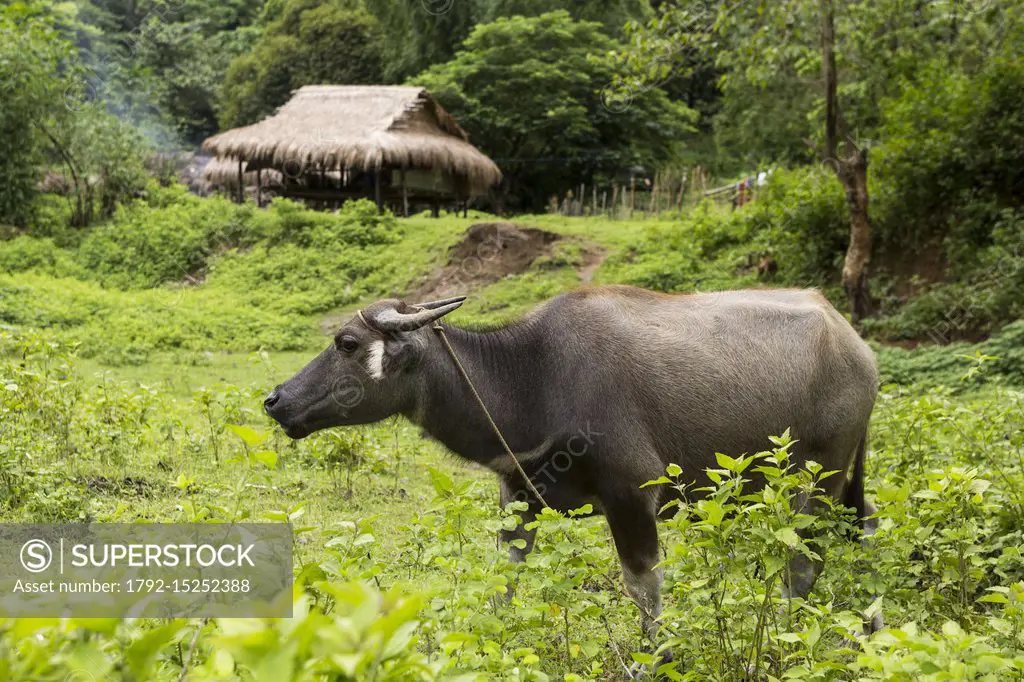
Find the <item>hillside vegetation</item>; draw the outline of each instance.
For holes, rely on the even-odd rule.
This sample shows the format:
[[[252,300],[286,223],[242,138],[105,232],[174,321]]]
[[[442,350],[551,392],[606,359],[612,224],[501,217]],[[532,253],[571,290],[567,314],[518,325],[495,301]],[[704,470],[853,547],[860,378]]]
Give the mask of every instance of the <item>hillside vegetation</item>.
[[[293,521],[298,534],[296,618],[286,621],[6,621],[0,663],[8,680],[60,679],[76,670],[127,680],[437,679],[622,679],[634,659],[649,662],[603,521],[541,517],[538,547],[524,566],[511,565],[493,539],[516,509],[499,510],[491,476],[457,464],[403,421],[322,433],[297,443],[287,440],[259,410],[263,394],[325,346],[330,323],[370,300],[416,290],[446,266],[474,270],[480,263],[448,258],[471,225],[495,220],[489,216],[396,219],[358,202],[335,214],[316,213],[282,200],[264,210],[151,186],[147,199],[126,206],[97,228],[0,241],[0,361],[3,461],[0,519],[11,521]],[[1024,330],[1018,321],[978,344],[879,349],[885,382],[872,425],[868,491],[879,507],[879,532],[866,548],[847,542],[843,509],[814,521],[790,505],[791,496],[813,484],[820,472],[785,467],[786,438],[768,456],[783,464],[765,493],[743,493],[731,483],[752,461],[719,458],[723,481],[713,495],[662,528],[668,572],[665,642],[677,659],[661,672],[671,679],[742,679],[752,664],[776,679],[936,679],[942,670],[965,670],[960,679],[1011,679],[1023,670],[1021,521],[1024,517],[1024,405],[1021,349]],[[735,212],[709,205],[658,220],[621,221],[535,216],[517,220],[560,237],[520,271],[478,286],[453,323],[491,323],[516,317],[538,302],[589,279],[680,291],[771,285],[834,285],[799,237],[840,209],[832,188],[796,194],[801,175],[780,174],[756,203]],[[805,548],[791,530],[811,524],[829,533],[827,570],[812,595],[787,618],[778,618],[777,572],[788,554]],[[856,634],[862,618],[881,612],[890,628],[867,639]],[[761,281],[755,261],[768,253],[780,263],[773,282]],[[795,195],[788,228],[774,228],[784,203]],[[902,325],[912,300],[878,325]],[[508,604],[499,596],[514,582],[517,596]]]
[[[786,0],[779,2],[499,0],[136,0],[0,1],[0,523],[290,523],[295,537],[293,618],[8,618],[0,610],[0,682],[491,682],[653,679],[736,682],[1024,682],[1024,242],[1024,1]],[[606,523],[584,508],[525,519],[521,503],[500,509],[493,475],[456,459],[402,418],[289,440],[261,409],[264,396],[325,348],[338,325],[374,299],[470,297],[449,319],[455,325],[490,326],[517,319],[544,300],[580,286],[616,283],[681,294],[751,287],[815,287],[823,292],[876,350],[882,378],[869,433],[865,480],[875,533],[865,538],[851,511],[824,499],[820,516],[804,513],[830,471],[790,457],[792,433],[767,434],[762,453],[718,453],[705,488],[659,528],[666,580],[657,642],[642,635]],[[203,138],[272,114],[300,86],[318,84],[423,85],[502,169],[503,179],[460,215],[396,217],[363,200],[320,213],[280,197],[264,207],[190,194],[180,183]],[[790,559],[825,554],[825,570],[807,599],[783,600],[781,584]],[[496,536],[522,520],[538,526],[538,544],[525,563],[512,564]],[[651,485],[684,488],[700,474],[671,466]],[[380,172],[368,153],[362,171]]]

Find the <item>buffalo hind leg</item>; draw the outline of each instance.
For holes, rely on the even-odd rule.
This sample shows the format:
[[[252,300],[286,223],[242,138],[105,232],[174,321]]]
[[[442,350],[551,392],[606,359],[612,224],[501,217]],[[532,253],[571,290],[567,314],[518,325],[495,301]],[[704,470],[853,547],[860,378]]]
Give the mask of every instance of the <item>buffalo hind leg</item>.
[[[782,595],[784,599],[788,600],[794,597],[806,599],[813,587],[824,566],[823,558],[812,559],[797,551],[790,559],[783,578]],[[821,510],[821,503],[810,502],[805,495],[799,494],[795,501],[795,507],[804,513],[815,514]],[[821,557],[822,551],[815,543],[813,534],[798,530],[799,534],[815,553]]]
[[[651,642],[656,645],[658,628],[657,619],[661,612],[661,591],[663,572],[657,565],[659,561],[659,546],[655,500],[641,491],[637,491],[628,497],[602,501],[621,564],[627,591],[640,609],[642,629]]]
[[[857,517],[858,523],[862,530],[860,541],[862,547],[870,554],[871,537],[876,533],[878,522],[876,518],[872,518],[877,511],[873,504],[867,500],[865,492],[865,467],[867,436],[866,432],[857,446],[851,478],[843,493],[843,504],[854,509]],[[877,613],[864,620],[864,634],[869,635],[884,629],[884,621],[881,613]]]

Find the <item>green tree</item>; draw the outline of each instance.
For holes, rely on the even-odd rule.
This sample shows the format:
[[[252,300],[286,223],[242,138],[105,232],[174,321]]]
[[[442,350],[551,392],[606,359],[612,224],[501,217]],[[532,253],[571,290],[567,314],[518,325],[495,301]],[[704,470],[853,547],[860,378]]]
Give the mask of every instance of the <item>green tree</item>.
[[[271,113],[287,101],[295,89],[308,84],[376,84],[382,81],[382,33],[374,17],[362,9],[352,9],[338,2],[319,4],[305,0],[295,0],[278,9],[279,13],[256,43],[251,54],[242,55],[233,61],[228,69],[222,93],[219,120],[223,128],[251,123]]]
[[[137,50],[138,66],[153,75],[148,81],[153,105],[173,131],[166,145],[179,141],[191,145],[197,144],[218,130],[216,110],[225,76],[233,59],[246,52],[256,40],[256,31],[250,27],[212,32],[204,20],[168,22],[154,17],[145,23]]]
[[[68,95],[69,110],[55,116],[41,127],[49,142],[51,155],[61,161],[61,166],[72,181],[70,196],[72,226],[84,227],[112,215],[117,205],[143,189],[146,175],[143,159],[149,147],[138,130],[110,113],[101,102],[84,100],[72,90]]]
[[[833,0],[786,0],[775,4],[759,2],[708,7],[702,0],[681,0],[662,6],[662,14],[635,35],[630,52],[640,55],[639,60],[671,38],[701,47],[721,71],[722,107],[715,119],[720,151],[750,161],[763,158],[805,161],[816,158],[831,165],[847,193],[851,236],[841,277],[856,320],[869,313],[868,268],[872,253],[868,187],[868,148],[882,124],[879,100],[893,96],[916,81],[921,60],[945,60],[952,65],[979,54],[990,55],[998,39],[991,34],[996,25],[984,2],[972,10],[969,3],[908,3],[901,0],[863,1],[836,4]],[[685,18],[701,15],[702,21],[686,23]],[[686,27],[674,36],[671,31],[682,24]],[[659,67],[669,71],[677,66],[673,63]],[[649,82],[650,76],[641,72],[641,80]]]
[[[54,17],[45,6],[14,5],[0,10],[0,89],[5,93],[4,104],[0,109],[0,221],[28,228],[32,217],[37,183],[46,167],[61,168],[68,177],[71,188],[68,196],[74,225],[83,226],[110,213],[119,201],[142,187],[144,175],[142,159],[146,146],[136,131],[113,116],[95,95],[75,49],[63,36]]]
[[[628,101],[609,101],[604,96],[615,75],[611,57],[619,45],[600,32],[600,23],[573,21],[565,10],[530,18],[513,17],[477,26],[453,61],[432,68],[411,80],[429,89],[469,132],[472,142],[497,161],[506,175],[499,201],[503,208],[541,210],[551,195],[559,195],[583,182],[590,184],[604,180],[617,171],[634,164],[655,165],[672,157],[675,141],[686,129],[693,112],[683,106],[672,104],[658,87],[635,91]]]
[[[61,74],[61,66],[71,53],[70,45],[60,38],[51,20],[24,6],[13,6],[0,9],[0,91],[4,94],[0,109],[0,222],[25,227],[31,220],[35,187],[42,173],[45,160],[45,140],[38,125],[51,116],[55,108],[61,106],[61,95],[67,81]]]
[[[490,22],[500,18],[519,16],[533,17],[553,11],[566,10],[574,21],[587,21],[600,23],[605,34],[611,37],[620,38],[625,36],[625,27],[629,22],[649,19],[652,13],[648,0],[481,0],[480,22]]]
[[[480,14],[479,0],[387,0],[365,0],[367,8],[378,20],[387,38],[384,43],[383,66],[383,77],[386,82],[400,82],[430,66],[449,60],[479,20]]]
[[[377,18],[386,34],[384,75],[388,82],[401,82],[431,66],[451,60],[476,25],[516,16],[536,17],[549,12],[565,10],[574,21],[595,21],[600,23],[605,34],[612,37],[623,37],[626,23],[633,20],[644,20],[652,14],[647,0],[421,0],[411,3],[406,0],[366,0],[366,6]]]
[[[65,32],[73,36],[83,63],[89,70],[91,97],[102,100],[121,117],[146,130],[147,135],[161,148],[175,149],[182,142],[192,146],[216,130],[215,108],[226,71],[233,58],[250,50],[260,30],[252,25],[260,17],[261,0],[232,0],[222,3],[209,3],[202,0],[82,0],[72,6],[76,9],[73,19],[64,23]]]

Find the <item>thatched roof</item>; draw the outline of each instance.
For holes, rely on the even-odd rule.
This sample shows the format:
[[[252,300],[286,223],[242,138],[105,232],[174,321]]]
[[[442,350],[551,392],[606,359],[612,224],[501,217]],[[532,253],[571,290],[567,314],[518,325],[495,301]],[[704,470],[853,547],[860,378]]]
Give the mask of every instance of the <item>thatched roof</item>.
[[[243,158],[249,171],[262,167],[287,168],[290,174],[297,168],[324,167],[330,169],[349,168],[376,170],[384,166],[427,169],[439,168],[467,179],[476,192],[500,182],[501,174],[495,163],[469,143],[467,134],[424,88],[405,86],[346,86],[316,85],[302,87],[276,114],[258,123],[217,134],[203,142],[203,149],[222,157]]]
[[[203,168],[200,174],[200,181],[214,187],[219,187],[233,189],[238,189],[238,159],[230,157],[216,157],[208,162]],[[276,170],[268,168],[263,170],[260,178],[265,185],[280,183],[282,179],[282,174]],[[255,186],[258,180],[256,171],[246,171],[243,161],[244,181],[247,186]]]

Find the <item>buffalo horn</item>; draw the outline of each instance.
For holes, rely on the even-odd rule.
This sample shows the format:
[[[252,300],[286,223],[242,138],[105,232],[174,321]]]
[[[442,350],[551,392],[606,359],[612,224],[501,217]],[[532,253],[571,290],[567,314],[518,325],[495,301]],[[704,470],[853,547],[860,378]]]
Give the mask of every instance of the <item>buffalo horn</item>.
[[[454,297],[433,301],[414,304],[414,307],[428,310],[432,310],[454,303],[460,303],[466,300],[466,296],[458,296]]]
[[[393,308],[387,308],[375,313],[370,320],[374,327],[384,332],[411,331],[431,323],[461,306],[466,297],[458,297],[447,301],[438,301],[427,304],[433,307],[412,313],[403,313]]]

